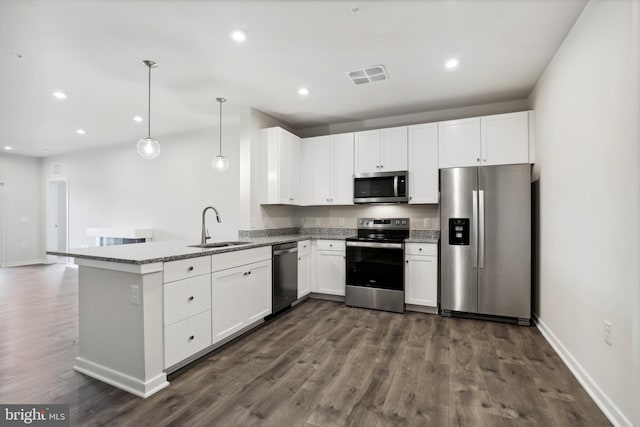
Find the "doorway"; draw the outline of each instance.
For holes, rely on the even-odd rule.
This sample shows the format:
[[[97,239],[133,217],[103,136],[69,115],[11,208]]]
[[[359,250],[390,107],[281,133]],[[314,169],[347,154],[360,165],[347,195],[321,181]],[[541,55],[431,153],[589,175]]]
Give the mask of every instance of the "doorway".
[[[46,247],[47,251],[57,251],[66,252],[68,249],[68,183],[66,178],[57,178],[48,180],[47,185],[46,228]],[[52,263],[67,263],[69,258],[65,257],[47,255],[47,262]]]

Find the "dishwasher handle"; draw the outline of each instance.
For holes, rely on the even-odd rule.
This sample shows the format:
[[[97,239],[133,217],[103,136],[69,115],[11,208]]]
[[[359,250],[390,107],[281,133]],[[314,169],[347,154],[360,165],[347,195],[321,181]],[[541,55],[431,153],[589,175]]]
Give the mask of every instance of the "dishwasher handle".
[[[274,250],[273,253],[274,256],[279,255],[290,253],[297,253],[298,250],[296,246],[295,248],[280,250]]]

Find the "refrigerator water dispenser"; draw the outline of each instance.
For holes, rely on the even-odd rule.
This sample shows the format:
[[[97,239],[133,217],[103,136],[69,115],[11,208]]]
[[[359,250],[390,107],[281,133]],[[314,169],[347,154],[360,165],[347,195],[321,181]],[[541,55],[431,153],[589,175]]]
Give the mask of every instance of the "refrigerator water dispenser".
[[[470,243],[469,239],[470,219],[468,218],[449,218],[449,245],[469,245]]]

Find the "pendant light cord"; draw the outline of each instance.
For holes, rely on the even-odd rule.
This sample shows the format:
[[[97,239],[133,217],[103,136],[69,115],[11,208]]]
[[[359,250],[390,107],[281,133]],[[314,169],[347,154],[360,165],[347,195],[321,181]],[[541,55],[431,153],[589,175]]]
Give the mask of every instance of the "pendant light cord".
[[[222,107],[223,101],[220,100],[219,102],[220,106],[220,111],[219,130],[219,155],[222,156],[221,150],[222,130]]]
[[[146,138],[150,138],[150,130],[151,114],[150,116],[151,105],[150,101],[151,97],[151,65],[148,65],[148,71],[149,69],[148,78],[148,137]]]

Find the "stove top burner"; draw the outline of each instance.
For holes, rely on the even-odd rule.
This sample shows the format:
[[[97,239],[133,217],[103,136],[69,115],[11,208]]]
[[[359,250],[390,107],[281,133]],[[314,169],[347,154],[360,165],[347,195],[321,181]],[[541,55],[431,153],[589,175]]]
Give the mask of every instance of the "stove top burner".
[[[358,218],[358,232],[357,237],[348,238],[347,241],[383,242],[390,243],[402,243],[404,239],[408,238],[410,233],[409,228],[409,218]]]

